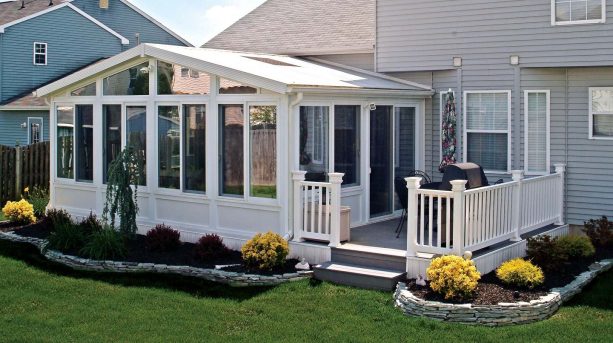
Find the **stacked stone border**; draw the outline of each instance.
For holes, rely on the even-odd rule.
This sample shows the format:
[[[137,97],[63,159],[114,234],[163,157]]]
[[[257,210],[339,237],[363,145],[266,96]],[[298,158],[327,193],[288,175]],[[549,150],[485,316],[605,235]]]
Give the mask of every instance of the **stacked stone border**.
[[[395,306],[401,309],[406,314],[410,316],[424,316],[435,320],[487,326],[499,326],[525,324],[543,320],[552,316],[561,305],[578,293],[598,275],[607,271],[613,267],[613,259],[608,259],[592,264],[587,271],[576,277],[574,281],[563,287],[551,289],[548,294],[530,302],[504,303],[492,305],[452,304],[422,300],[409,291],[405,283],[399,283],[394,294]]]
[[[85,271],[103,272],[126,273],[151,273],[174,274],[196,278],[237,287],[273,286],[288,282],[309,279],[312,275],[312,271],[299,271],[295,273],[289,273],[269,276],[225,271],[217,269],[206,269],[187,266],[176,266],[160,264],[93,260],[63,254],[57,251],[46,249],[48,242],[47,240],[37,238],[20,236],[10,232],[0,232],[0,239],[13,242],[24,243],[30,244],[38,248],[43,256],[49,260],[69,267],[76,270]]]

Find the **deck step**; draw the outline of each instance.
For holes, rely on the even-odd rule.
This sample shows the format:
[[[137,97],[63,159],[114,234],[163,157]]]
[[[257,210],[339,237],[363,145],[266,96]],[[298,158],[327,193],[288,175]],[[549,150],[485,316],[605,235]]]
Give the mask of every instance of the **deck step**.
[[[406,277],[406,272],[401,271],[377,268],[372,268],[364,266],[334,262],[330,261],[314,267],[314,275],[317,279],[345,285],[363,288],[388,291],[392,290],[396,287],[397,283]]]
[[[346,244],[338,248],[331,248],[331,261],[337,263],[364,266],[372,268],[399,271],[406,271],[406,251],[389,249],[375,248]]]

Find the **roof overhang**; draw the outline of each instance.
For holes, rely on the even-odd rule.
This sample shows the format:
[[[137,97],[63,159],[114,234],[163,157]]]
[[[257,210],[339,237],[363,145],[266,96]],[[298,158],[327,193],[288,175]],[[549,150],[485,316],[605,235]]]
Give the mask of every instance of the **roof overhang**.
[[[51,108],[48,106],[16,106],[6,105],[4,106],[0,106],[0,111],[47,111]]]
[[[295,86],[287,88],[289,93],[319,94],[350,95],[355,95],[387,97],[421,97],[419,98],[430,97],[436,93],[432,90],[425,90],[421,91],[415,90],[399,90],[377,89],[365,88],[361,89],[330,87],[326,87]]]

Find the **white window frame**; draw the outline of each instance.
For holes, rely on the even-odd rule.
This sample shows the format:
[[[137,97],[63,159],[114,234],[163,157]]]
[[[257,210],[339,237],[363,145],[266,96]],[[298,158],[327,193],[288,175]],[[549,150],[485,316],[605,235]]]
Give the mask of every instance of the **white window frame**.
[[[583,24],[597,24],[606,23],[606,19],[607,7],[606,0],[602,0],[602,12],[601,19],[583,20],[559,21],[557,21],[556,16],[556,0],[551,0],[551,25],[554,26],[572,25]]]
[[[526,175],[542,175],[550,173],[548,169],[551,164],[550,145],[551,140],[550,125],[551,110],[550,107],[551,103],[550,96],[550,90],[525,90],[524,93],[524,170]],[[530,170],[530,167],[528,163],[529,151],[529,134],[528,136],[529,128],[529,93],[546,93],[546,169],[541,171],[534,170]]]
[[[589,139],[594,140],[613,140],[613,137],[605,136],[594,136],[594,114],[602,115],[606,115],[613,116],[613,112],[609,113],[610,112],[603,112],[595,113],[593,110],[593,91],[598,90],[613,91],[613,87],[589,87],[589,96],[588,100],[589,104],[589,114],[588,112],[589,120]]]
[[[31,130],[32,121],[36,120],[38,121],[39,119],[40,123],[39,142],[43,142],[44,140],[44,119],[41,117],[29,117],[27,118],[28,136],[28,144],[30,145],[35,143],[32,143]]]
[[[463,113],[462,111],[463,122],[462,153],[464,162],[468,162],[468,149],[467,145],[468,141],[468,133],[498,133],[507,135],[507,170],[484,170],[488,173],[510,173],[512,160],[511,161],[512,137],[511,127],[512,125],[512,90],[472,90],[470,91],[464,91],[463,98]],[[469,94],[507,94],[507,103],[508,109],[507,130],[469,130],[467,127],[467,99]]]
[[[48,45],[47,43],[39,42],[34,42],[33,45],[33,65],[46,66],[48,63]],[[38,53],[37,50],[37,46],[40,45],[44,46],[45,51],[43,55],[43,53]],[[44,56],[45,62],[43,63],[37,63],[36,58],[38,56]]]

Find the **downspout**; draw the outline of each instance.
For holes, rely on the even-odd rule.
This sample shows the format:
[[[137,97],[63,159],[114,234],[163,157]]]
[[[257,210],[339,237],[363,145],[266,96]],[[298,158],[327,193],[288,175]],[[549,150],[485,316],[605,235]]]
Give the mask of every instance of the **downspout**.
[[[290,198],[289,196],[290,202],[289,200],[290,206],[288,207],[290,210],[290,214],[288,217],[290,222],[287,227],[287,231],[285,235],[284,234],[284,239],[288,241],[292,240],[294,236],[294,211],[293,204],[294,204],[293,183],[294,182],[292,179],[292,183],[289,188]],[[291,120],[294,108],[302,102],[304,98],[303,92],[298,92],[295,99],[289,104],[288,113],[290,133],[293,132],[293,121]],[[292,163],[293,149],[290,149],[288,163]],[[293,148],[293,145],[290,146]]]
[[[564,192],[565,190],[564,199],[564,214],[563,218],[565,218],[568,224],[568,215],[567,217],[568,209],[568,176],[569,172],[568,159],[569,153],[568,151],[569,145],[568,141],[569,137],[569,79],[568,68],[565,68],[565,149],[564,162],[566,165],[566,170],[564,184]]]

